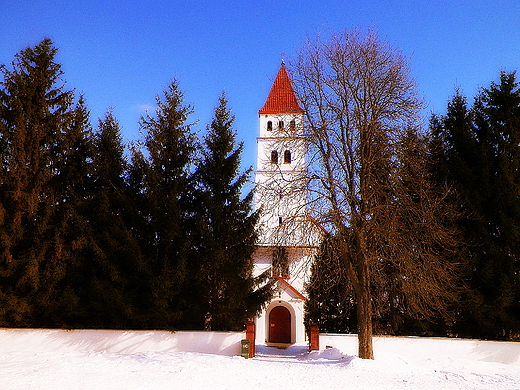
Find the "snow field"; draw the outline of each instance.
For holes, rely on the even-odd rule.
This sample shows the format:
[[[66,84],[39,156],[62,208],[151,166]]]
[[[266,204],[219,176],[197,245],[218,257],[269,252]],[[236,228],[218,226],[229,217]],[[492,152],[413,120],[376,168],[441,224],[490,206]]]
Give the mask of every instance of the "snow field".
[[[180,342],[173,347],[175,335],[167,332],[61,331],[37,330],[0,330],[0,390],[55,389],[107,389],[112,390],[155,389],[269,389],[273,388],[296,389],[473,389],[520,389],[520,344],[459,340],[402,338],[377,338],[374,342],[376,360],[370,361],[357,358],[351,350],[355,343],[355,336],[320,336],[322,350],[309,353],[306,345],[296,345],[284,350],[257,345],[257,357],[250,359],[201,351],[193,352],[179,350]],[[197,334],[180,336],[193,342],[191,349],[214,349],[216,344],[231,340],[229,335],[209,335],[204,332],[185,332]],[[332,348],[325,349],[325,342],[336,343]],[[244,334],[238,333],[237,337],[242,338]]]

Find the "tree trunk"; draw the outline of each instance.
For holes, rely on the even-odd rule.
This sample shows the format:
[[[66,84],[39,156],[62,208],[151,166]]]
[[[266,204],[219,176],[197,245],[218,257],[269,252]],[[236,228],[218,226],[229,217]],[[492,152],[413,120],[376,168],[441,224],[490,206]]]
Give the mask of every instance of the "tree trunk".
[[[372,305],[370,293],[370,285],[368,275],[368,264],[364,261],[360,268],[360,284],[357,295],[358,339],[358,356],[363,359],[374,359],[372,340],[373,335],[372,312]]]
[[[358,296],[357,312],[358,320],[358,356],[363,359],[374,359],[372,340],[373,333],[372,320],[372,307],[368,291],[365,291]]]

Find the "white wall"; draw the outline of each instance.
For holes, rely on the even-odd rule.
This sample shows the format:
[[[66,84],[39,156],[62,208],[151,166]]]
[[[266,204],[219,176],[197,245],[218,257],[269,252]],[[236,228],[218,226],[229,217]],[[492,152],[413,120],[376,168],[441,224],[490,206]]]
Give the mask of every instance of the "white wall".
[[[304,343],[306,339],[304,324],[303,320],[304,316],[304,301],[293,292],[288,289],[281,283],[277,281],[276,291],[268,307],[264,310],[256,320],[256,336],[257,344],[263,344],[267,342],[268,336],[268,314],[273,307],[281,305],[287,307],[291,313],[292,322],[291,326],[292,338],[292,343]],[[291,277],[287,282],[300,293],[304,295],[304,283],[310,275],[309,266],[315,248],[310,248],[287,247],[290,272]],[[272,253],[273,247],[259,247],[255,253],[255,276],[266,270],[271,265]]]
[[[255,209],[264,208],[259,223],[261,231],[258,243],[268,245],[281,245],[286,246],[303,245],[307,231],[306,210],[307,198],[305,164],[305,140],[301,137],[303,114],[290,114],[270,115],[259,115],[260,129],[259,136],[257,140],[257,161],[255,175]],[[278,164],[271,163],[271,154],[274,150],[278,152]],[[284,151],[291,151],[291,163],[284,163]],[[277,124],[281,119],[286,124],[284,130],[278,131]],[[273,122],[273,131],[267,131],[267,121]],[[297,123],[294,130],[290,130],[289,123],[293,120]],[[279,224],[281,218],[284,224]]]
[[[241,340],[245,338],[245,332],[196,332],[180,331],[175,333],[164,331],[127,331],[105,330],[73,330],[69,331],[52,329],[0,329],[0,353],[19,352],[32,352],[36,353],[49,352],[103,352],[127,354],[132,353],[161,352],[199,352],[232,356],[241,354]]]
[[[459,339],[437,338],[401,337],[382,336],[374,338],[373,343],[375,359],[386,354],[398,357],[407,362],[429,359],[439,357],[448,357],[454,361],[458,359],[466,359],[474,361],[491,362],[520,366],[520,342],[505,342]],[[328,346],[334,347],[346,354],[357,356],[357,335],[344,335],[320,334],[320,349],[324,349]]]
[[[231,356],[240,355],[240,341],[246,337],[244,332],[186,332],[146,331],[64,330],[42,329],[0,329],[0,353],[25,352],[35,353],[56,352],[102,352],[127,354],[134,353],[159,352],[195,352],[219,354]],[[439,338],[399,337],[384,337],[374,337],[374,351],[375,357],[387,355],[397,357],[409,363],[420,360],[442,357],[448,357],[454,361],[460,359],[508,364],[520,367],[520,343]],[[346,354],[357,356],[357,335],[344,335],[320,334],[320,349],[324,349],[328,346],[335,347]]]

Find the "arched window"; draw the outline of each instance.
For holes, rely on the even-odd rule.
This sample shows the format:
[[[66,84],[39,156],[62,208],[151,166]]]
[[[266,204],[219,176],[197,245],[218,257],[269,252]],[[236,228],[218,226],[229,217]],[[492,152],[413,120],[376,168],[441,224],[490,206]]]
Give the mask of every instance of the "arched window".
[[[290,123],[290,131],[295,131],[295,125],[296,127],[295,120],[291,120]]]
[[[272,131],[272,121],[268,121],[267,124],[267,131]]]
[[[278,152],[276,151],[272,151],[271,154],[271,163],[274,164],[278,164]]]
[[[284,121],[279,121],[278,126],[279,130],[282,131],[284,130]]]
[[[291,152],[288,150],[287,149],[284,153],[284,163],[286,164],[290,164],[291,162]]]

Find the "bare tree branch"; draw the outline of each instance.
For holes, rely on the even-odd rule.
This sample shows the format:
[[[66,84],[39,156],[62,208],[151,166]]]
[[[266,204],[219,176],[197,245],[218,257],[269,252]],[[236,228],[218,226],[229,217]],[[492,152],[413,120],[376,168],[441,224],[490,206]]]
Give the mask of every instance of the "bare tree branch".
[[[407,59],[399,52],[380,40],[375,32],[344,31],[326,41],[319,39],[308,41],[292,66],[294,83],[305,113],[304,135],[307,143],[306,180],[300,179],[310,193],[311,215],[331,233],[335,250],[328,252],[335,257],[335,265],[347,275],[356,296],[359,340],[359,357],[372,358],[373,315],[387,311],[390,306],[399,304],[411,315],[423,316],[448,315],[447,305],[457,297],[460,241],[453,223],[457,213],[445,200],[450,188],[436,188],[427,176],[428,151],[425,143],[418,134],[420,102],[414,80],[410,76]]]

